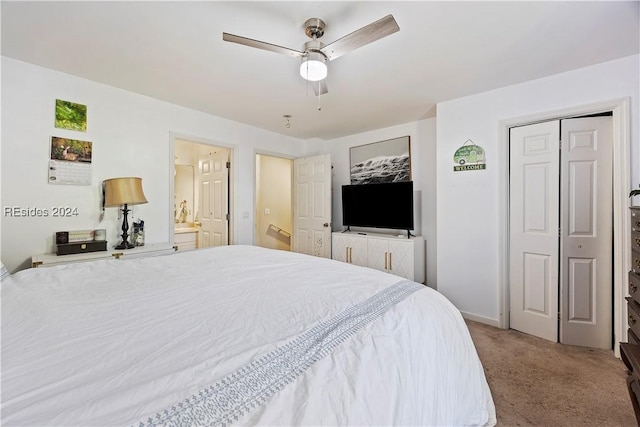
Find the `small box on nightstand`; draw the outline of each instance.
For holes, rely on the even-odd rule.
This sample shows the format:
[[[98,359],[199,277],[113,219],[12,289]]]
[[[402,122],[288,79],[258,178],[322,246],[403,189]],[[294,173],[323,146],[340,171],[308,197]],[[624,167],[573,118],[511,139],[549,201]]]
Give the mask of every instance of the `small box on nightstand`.
[[[75,242],[73,243],[57,244],[57,255],[63,255],[85,253],[91,252],[106,251],[107,249],[107,240],[90,240],[92,241]]]

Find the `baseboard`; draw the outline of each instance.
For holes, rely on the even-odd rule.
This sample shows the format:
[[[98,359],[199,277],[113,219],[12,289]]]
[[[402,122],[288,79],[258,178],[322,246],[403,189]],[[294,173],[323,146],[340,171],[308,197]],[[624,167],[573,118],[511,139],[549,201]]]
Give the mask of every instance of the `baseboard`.
[[[493,319],[478,315],[461,311],[461,313],[464,319],[473,321],[489,325],[494,327],[501,328],[500,321],[497,319]]]

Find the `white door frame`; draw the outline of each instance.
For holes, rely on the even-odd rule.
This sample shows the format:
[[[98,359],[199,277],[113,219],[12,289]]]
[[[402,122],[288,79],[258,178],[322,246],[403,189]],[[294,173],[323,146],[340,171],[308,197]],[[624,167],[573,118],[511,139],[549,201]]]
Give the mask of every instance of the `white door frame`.
[[[629,98],[622,98],[519,117],[502,120],[499,124],[498,164],[500,204],[498,211],[499,229],[499,305],[500,309],[499,322],[502,328],[509,328],[509,171],[509,128],[538,122],[613,111],[613,224],[614,228],[613,241],[613,302],[614,350],[616,357],[619,357],[619,341],[626,341],[626,305],[623,298],[627,295],[625,284],[630,265],[629,229],[630,223],[629,215],[630,169],[630,137]]]
[[[167,198],[168,206],[168,212],[173,212],[174,206],[173,195],[175,191],[174,184],[174,176],[173,172],[175,163],[175,142],[177,139],[210,146],[223,148],[230,151],[229,159],[231,163],[231,167],[229,179],[229,207],[230,211],[229,234],[229,239],[228,244],[231,245],[238,241],[237,235],[238,229],[237,225],[239,221],[238,213],[235,208],[236,204],[237,196],[238,169],[236,159],[237,154],[236,145],[227,144],[208,139],[174,131],[169,131],[169,171],[168,175],[169,179],[169,197]],[[171,220],[168,227],[168,232],[170,237],[169,241],[174,245],[174,224]]]

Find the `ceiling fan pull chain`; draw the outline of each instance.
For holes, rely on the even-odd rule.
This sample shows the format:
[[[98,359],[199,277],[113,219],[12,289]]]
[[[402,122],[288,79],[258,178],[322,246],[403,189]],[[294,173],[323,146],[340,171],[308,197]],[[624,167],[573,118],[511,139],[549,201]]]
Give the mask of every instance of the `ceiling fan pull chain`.
[[[320,111],[321,111],[321,81],[319,81],[317,82],[318,86],[318,90],[317,93],[318,103],[317,110]]]

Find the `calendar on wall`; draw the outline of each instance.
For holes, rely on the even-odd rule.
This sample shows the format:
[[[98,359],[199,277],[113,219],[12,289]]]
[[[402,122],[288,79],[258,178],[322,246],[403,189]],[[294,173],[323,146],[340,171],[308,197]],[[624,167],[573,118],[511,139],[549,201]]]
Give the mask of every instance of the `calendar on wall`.
[[[50,147],[49,173],[48,183],[53,184],[82,185],[91,185],[92,142],[58,137],[52,137]]]

